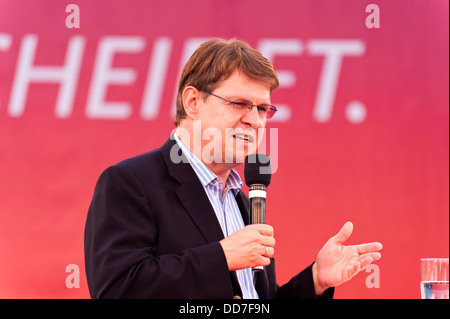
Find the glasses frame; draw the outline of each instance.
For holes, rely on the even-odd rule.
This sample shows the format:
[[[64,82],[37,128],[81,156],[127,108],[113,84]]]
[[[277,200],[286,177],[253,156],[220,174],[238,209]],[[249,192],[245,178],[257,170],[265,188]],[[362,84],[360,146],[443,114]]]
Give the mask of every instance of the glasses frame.
[[[250,112],[252,108],[256,106],[259,112],[259,108],[263,106],[267,106],[269,107],[264,116],[268,119],[272,118],[278,110],[277,109],[274,105],[264,103],[259,105],[255,104],[252,102],[248,100],[244,99],[238,99],[234,101],[225,98],[210,92],[204,91],[203,92],[205,93],[216,97],[228,102],[232,104],[234,108],[239,109],[236,105],[237,103],[242,102],[247,102],[251,103],[251,107],[247,107],[247,108]],[[273,113],[269,118],[269,111],[273,111]],[[243,109],[245,108],[240,108]]]

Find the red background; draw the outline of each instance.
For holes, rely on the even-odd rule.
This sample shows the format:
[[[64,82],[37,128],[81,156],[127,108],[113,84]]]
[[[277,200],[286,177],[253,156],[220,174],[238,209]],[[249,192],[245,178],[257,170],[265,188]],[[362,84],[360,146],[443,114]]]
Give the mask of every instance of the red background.
[[[171,110],[185,46],[192,38],[239,37],[258,49],[263,40],[289,40],[301,47],[295,53],[275,55],[271,58],[278,72],[290,71],[293,83],[274,92],[272,102],[276,105],[288,105],[292,115],[284,121],[272,121],[267,127],[278,128],[278,167],[268,191],[267,221],[275,227],[278,280],[280,284],[311,263],[322,246],[348,219],[354,223],[354,232],[348,244],[379,241],[384,245],[382,258],[378,263],[380,288],[367,288],[366,280],[370,273],[363,272],[336,290],[335,298],[420,298],[419,258],[424,257],[449,257],[449,4],[446,0],[422,1],[351,0],[333,1],[316,0],[164,1],[88,1],[0,0],[0,298],[89,298],[84,269],[83,240],[84,223],[96,180],[103,169],[125,158],[150,150],[164,143],[173,128]],[[37,44],[32,66],[63,67],[70,40],[79,34],[84,42],[71,112],[64,119],[54,113],[61,84],[34,81],[27,86],[23,114],[11,112],[11,98],[24,41],[30,34],[37,36]],[[132,114],[123,119],[91,118],[86,112],[100,42],[109,36],[140,37],[144,47],[135,52],[115,52],[111,68],[134,70],[136,77],[128,84],[109,84],[104,102],[127,102]],[[326,56],[312,53],[311,42],[357,40],[365,48],[361,55],[343,57],[329,119],[321,122],[314,115]],[[170,42],[166,77],[156,79],[161,85],[161,99],[155,119],[144,119],[140,112],[155,43],[162,36]],[[349,101],[360,100],[367,115],[361,122],[353,123],[346,115]],[[365,6],[376,3],[380,10],[380,28],[367,28]],[[80,8],[80,28],[66,28],[66,8],[72,2]],[[80,267],[80,288],[66,288],[66,267],[69,263]]]

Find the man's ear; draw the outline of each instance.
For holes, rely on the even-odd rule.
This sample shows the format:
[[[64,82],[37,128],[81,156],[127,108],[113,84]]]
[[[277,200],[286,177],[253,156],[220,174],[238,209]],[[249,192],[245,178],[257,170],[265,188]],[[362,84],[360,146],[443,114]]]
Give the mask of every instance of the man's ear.
[[[201,98],[201,92],[196,88],[192,86],[187,86],[183,91],[182,96],[184,109],[187,116],[193,120],[197,119],[197,117],[199,110],[199,102]]]

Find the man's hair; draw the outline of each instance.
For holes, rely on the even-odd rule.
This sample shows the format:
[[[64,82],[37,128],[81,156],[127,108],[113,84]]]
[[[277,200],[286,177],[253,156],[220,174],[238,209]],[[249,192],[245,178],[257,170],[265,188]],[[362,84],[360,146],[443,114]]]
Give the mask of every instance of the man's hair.
[[[186,114],[184,109],[182,96],[184,89],[188,86],[192,86],[203,92],[211,92],[216,88],[217,82],[228,78],[235,70],[239,70],[251,78],[265,81],[269,83],[271,92],[279,87],[278,77],[272,64],[257,51],[244,41],[233,39],[228,40],[220,39],[212,39],[202,44],[194,53],[190,58],[184,67],[180,79],[176,104],[176,108],[175,125],[178,126],[182,119],[186,118]],[[202,98],[206,99],[208,95],[205,93]]]

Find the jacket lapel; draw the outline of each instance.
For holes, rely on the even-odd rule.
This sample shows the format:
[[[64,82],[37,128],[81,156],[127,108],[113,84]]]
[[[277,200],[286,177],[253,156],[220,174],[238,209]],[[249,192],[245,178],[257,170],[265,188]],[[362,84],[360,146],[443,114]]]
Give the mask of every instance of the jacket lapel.
[[[197,226],[199,231],[208,243],[222,240],[224,236],[221,228],[211,204],[203,187],[196,174],[187,160],[182,153],[172,135],[171,138],[161,147],[160,151],[166,163],[169,173],[179,184],[174,190],[178,198],[193,221]]]

